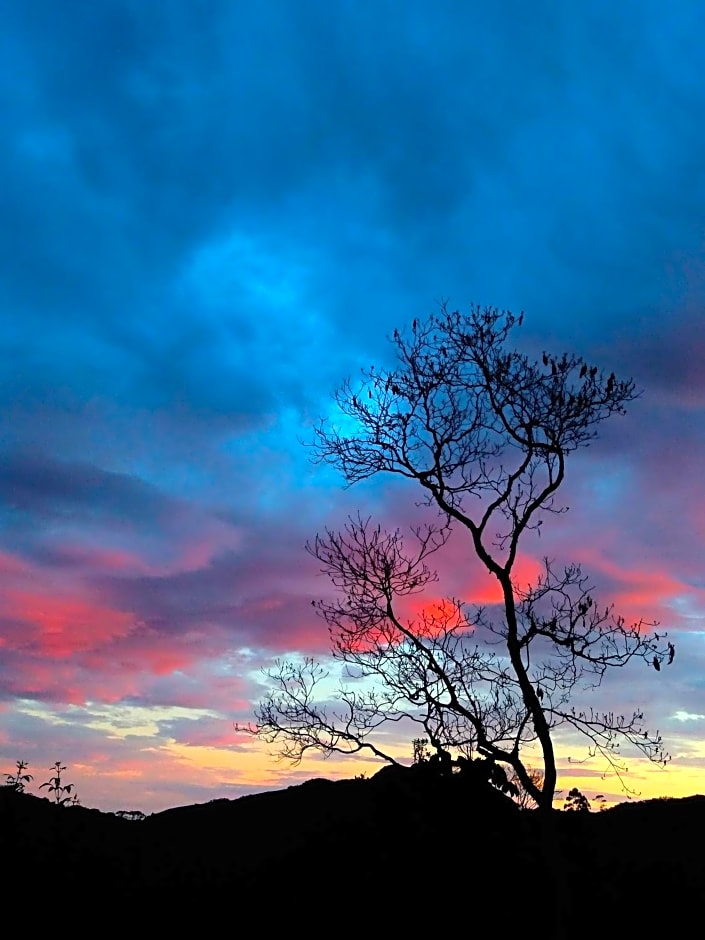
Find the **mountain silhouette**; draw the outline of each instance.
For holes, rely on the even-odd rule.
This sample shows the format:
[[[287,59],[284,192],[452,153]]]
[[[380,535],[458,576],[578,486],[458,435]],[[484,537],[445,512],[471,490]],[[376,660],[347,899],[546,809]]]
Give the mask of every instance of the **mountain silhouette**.
[[[308,923],[307,933],[330,935],[354,923],[362,930],[365,923],[418,931],[454,931],[483,917],[505,925],[538,918],[554,896],[563,907],[567,937],[616,936],[618,929],[671,929],[675,918],[700,917],[700,899],[705,873],[699,834],[705,833],[705,796],[629,803],[598,813],[553,811],[549,846],[540,813],[520,810],[513,801],[486,783],[411,772],[413,768],[385,768],[372,778],[334,781],[315,779],[286,789],[170,809],[135,821],[81,806],[63,807],[8,787],[0,787],[0,834],[3,852],[2,887],[6,908],[25,896],[28,884],[47,910],[67,924],[90,926],[89,910],[109,910],[112,924],[126,924],[135,916],[184,925],[227,915],[235,925],[247,910],[259,910],[272,931],[284,933]]]

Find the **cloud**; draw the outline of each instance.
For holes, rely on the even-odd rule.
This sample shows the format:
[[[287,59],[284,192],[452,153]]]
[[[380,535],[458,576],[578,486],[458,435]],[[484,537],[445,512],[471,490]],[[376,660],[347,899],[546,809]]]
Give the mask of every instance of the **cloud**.
[[[34,455],[9,454],[5,456],[0,472],[0,498],[7,508],[36,516],[74,516],[85,521],[96,514],[106,515],[112,520],[130,518],[149,524],[159,521],[170,509],[169,501],[150,485],[134,477],[104,470],[89,464],[61,462],[44,456]]]

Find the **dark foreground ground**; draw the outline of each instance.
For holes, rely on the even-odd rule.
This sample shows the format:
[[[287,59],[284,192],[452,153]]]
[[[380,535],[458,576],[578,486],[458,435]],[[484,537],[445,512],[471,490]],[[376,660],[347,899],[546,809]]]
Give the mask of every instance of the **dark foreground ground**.
[[[9,936],[22,936],[12,925],[49,917],[60,927],[55,936],[102,935],[109,928],[126,928],[138,933],[156,927],[209,933],[226,923],[228,935],[350,937],[390,928],[395,936],[555,937],[555,918],[564,937],[705,936],[705,796],[624,804],[602,813],[555,812],[547,825],[536,812],[519,811],[509,799],[487,785],[473,787],[455,777],[425,779],[400,771],[363,780],[331,781],[318,779],[284,790],[168,810],[137,822],[81,807],[57,807],[48,801],[0,786],[0,928]]]

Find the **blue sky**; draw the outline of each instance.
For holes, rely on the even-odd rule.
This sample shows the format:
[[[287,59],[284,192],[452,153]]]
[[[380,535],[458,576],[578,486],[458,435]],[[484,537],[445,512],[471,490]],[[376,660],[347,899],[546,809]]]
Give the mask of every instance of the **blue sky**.
[[[310,617],[310,599],[320,588],[302,544],[358,506],[404,524],[407,494],[376,485],[345,492],[332,472],[311,465],[302,443],[342,379],[389,355],[388,334],[446,300],[461,309],[474,302],[526,311],[526,340],[537,349],[572,350],[636,380],[645,394],[570,470],[571,515],[554,531],[555,546],[577,557],[629,610],[666,624],[679,636],[678,678],[636,674],[608,688],[617,705],[639,699],[667,737],[675,759],[668,777],[643,773],[648,792],[692,792],[702,779],[705,750],[702,623],[705,612],[705,434],[705,87],[701,50],[705,13],[699,2],[545,3],[290,2],[56,3],[10,0],[0,38],[0,105],[3,114],[0,279],[3,354],[0,367],[0,759],[69,763],[86,802],[113,810],[127,803],[153,808],[298,780],[231,731],[262,694],[258,666],[293,651],[325,653],[326,629]]]

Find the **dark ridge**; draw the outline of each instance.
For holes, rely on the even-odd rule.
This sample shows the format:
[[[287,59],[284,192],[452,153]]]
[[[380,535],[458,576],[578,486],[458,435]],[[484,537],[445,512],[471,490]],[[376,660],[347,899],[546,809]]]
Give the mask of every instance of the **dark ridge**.
[[[451,931],[485,918],[496,926],[540,922],[553,905],[560,904],[564,926],[559,934],[542,931],[542,936],[617,936],[619,930],[647,929],[649,937],[672,923],[674,917],[700,916],[700,896],[705,875],[701,841],[705,828],[705,796],[627,804],[600,813],[554,812],[548,816],[522,810],[496,789],[457,777],[435,777],[387,767],[372,778],[336,781],[314,779],[288,789],[176,808],[133,821],[79,806],[61,807],[42,799],[0,786],[0,834],[3,852],[2,895],[7,899],[25,898],[28,885],[53,915],[73,925],[97,926],[92,911],[108,909],[113,925],[136,916],[172,923],[215,923],[224,915],[234,925],[252,909],[260,911],[262,932],[286,933],[298,924],[314,935],[385,925],[403,929]]]

